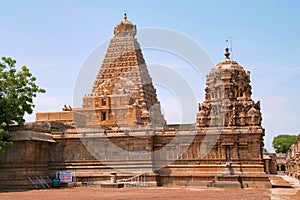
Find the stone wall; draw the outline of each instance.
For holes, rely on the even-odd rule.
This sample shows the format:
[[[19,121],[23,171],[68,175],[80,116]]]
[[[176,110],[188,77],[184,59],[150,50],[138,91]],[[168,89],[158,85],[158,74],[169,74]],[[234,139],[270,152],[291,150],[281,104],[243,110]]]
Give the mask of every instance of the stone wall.
[[[156,176],[152,169],[152,156],[146,153],[152,151],[152,139],[147,133],[147,131],[134,131],[129,134],[121,131],[117,132],[102,129],[82,128],[83,129],[69,129],[55,134],[54,137],[56,143],[51,145],[52,151],[50,152],[49,169],[49,173],[53,175],[58,171],[64,170],[71,171],[76,175],[76,181],[78,182],[101,181],[109,179],[111,173],[117,173],[118,179],[129,178],[133,176],[147,172],[147,182],[151,183],[151,185],[156,185]]]
[[[265,152],[263,153],[263,157],[265,168],[265,172],[268,174],[277,174],[277,158],[276,153],[269,153]]]
[[[261,132],[253,133],[246,129],[238,129],[235,133],[231,130],[224,128],[220,134],[212,132],[206,134],[202,132],[195,132],[195,135],[188,135],[189,131],[167,132],[159,133],[154,138],[155,151],[165,145],[170,146],[167,148],[174,149],[166,152],[162,151],[160,154],[156,154],[155,165],[158,170],[161,185],[192,185],[206,185],[215,177],[221,175],[228,176],[240,176],[244,177],[245,181],[256,182],[259,178],[261,181],[261,187],[269,187],[270,184],[264,170],[264,165],[261,153],[261,145],[262,141]],[[172,142],[174,138],[178,138],[176,142]],[[180,151],[181,148],[187,148],[183,151]]]
[[[285,153],[278,153],[280,154],[276,154],[276,169],[278,173],[285,173],[286,169],[286,158],[287,154]]]
[[[29,130],[23,127],[14,127],[15,130],[10,132],[13,136],[13,146],[9,147],[6,151],[0,154],[0,190],[17,189],[28,189],[35,188],[31,183],[28,178],[32,176],[43,176],[48,175],[48,170],[49,152],[50,144],[56,142],[52,139],[52,135],[48,133],[40,132]]]
[[[50,174],[55,174],[56,171],[65,170],[73,171],[76,175],[76,180],[80,182],[108,180],[111,172],[116,172],[119,178],[128,178],[141,173],[147,173],[147,181],[153,185],[169,186],[182,185],[207,185],[216,175],[243,175],[246,182],[256,182],[258,178],[262,182],[261,187],[267,187],[269,183],[264,171],[264,166],[260,154],[261,134],[243,133],[230,134],[225,131],[220,135],[214,136],[207,140],[207,135],[198,133],[189,126],[185,127],[185,130],[177,130],[176,127],[169,126],[162,130],[149,130],[144,128],[128,131],[117,131],[87,128],[85,129],[70,129],[53,136],[58,143],[51,144],[53,150],[50,155],[49,168]],[[230,144],[230,160],[228,161],[226,157],[226,146]],[[207,149],[208,145],[213,148]]]
[[[294,143],[290,148],[287,154],[286,159],[286,174],[295,178],[296,178],[300,179],[300,136],[299,134]]]
[[[118,179],[129,178],[136,175],[146,173],[146,182],[153,186],[200,185],[205,186],[218,175],[242,175],[244,182],[248,182],[248,187],[257,187],[257,182],[262,187],[268,187],[268,180],[264,173],[262,158],[259,153],[261,141],[260,134],[247,133],[240,130],[234,134],[224,130],[221,135],[206,135],[199,132],[190,125],[183,126],[178,130],[179,126],[168,126],[163,129],[156,130],[143,128],[129,130],[108,130],[92,128],[80,128],[74,129],[69,126],[52,122],[47,125],[40,124],[27,126],[37,131],[25,130],[27,129],[11,131],[14,136],[14,145],[1,155],[2,162],[0,169],[1,188],[34,188],[26,177],[47,175],[53,178],[58,171],[72,171],[77,183],[108,180],[112,172],[117,173]],[[229,144],[229,160],[226,154]]]

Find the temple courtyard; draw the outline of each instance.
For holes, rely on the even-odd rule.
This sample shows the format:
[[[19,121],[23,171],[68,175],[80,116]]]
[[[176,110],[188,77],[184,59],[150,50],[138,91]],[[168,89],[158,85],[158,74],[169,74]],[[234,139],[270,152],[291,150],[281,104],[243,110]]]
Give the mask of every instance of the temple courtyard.
[[[250,188],[240,189],[218,188],[194,187],[176,187],[170,188],[166,187],[146,188],[121,188],[117,189],[109,188],[88,187],[52,189],[44,190],[34,190],[14,192],[4,192],[0,193],[0,199],[28,199],[32,200],[37,199],[103,199],[107,200],[114,199],[122,200],[135,199],[182,199],[180,200],[189,199],[221,199],[240,200],[245,199],[250,200],[254,199],[265,200],[286,200],[300,200],[300,181],[284,175],[270,176],[273,187],[272,189],[264,188]]]

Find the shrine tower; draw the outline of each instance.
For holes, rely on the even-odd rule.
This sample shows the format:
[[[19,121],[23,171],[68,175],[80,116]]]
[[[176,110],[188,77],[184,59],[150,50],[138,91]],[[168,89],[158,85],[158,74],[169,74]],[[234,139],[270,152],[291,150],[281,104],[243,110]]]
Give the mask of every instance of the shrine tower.
[[[225,55],[225,59],[216,65],[207,76],[206,81],[205,98],[204,102],[199,104],[199,111],[197,115],[196,126],[199,134],[204,134],[212,138],[212,149],[204,159],[211,158],[219,160],[221,165],[219,167],[220,173],[237,174],[250,175],[248,174],[264,175],[264,167],[262,154],[264,137],[265,131],[261,125],[262,117],[260,109],[260,102],[254,102],[251,97],[252,93],[250,83],[250,71],[246,72],[242,66],[230,58],[229,49],[227,45]]]
[[[136,25],[133,25],[127,18],[126,12],[124,14],[124,19],[115,26],[114,31],[114,36],[111,40],[104,59],[93,86],[91,93],[83,98],[83,105],[81,110],[86,116],[86,122],[87,126],[104,126],[108,127],[142,125],[146,125],[165,126],[165,121],[160,109],[160,103],[157,98],[156,91],[153,85],[139,44],[136,38]]]

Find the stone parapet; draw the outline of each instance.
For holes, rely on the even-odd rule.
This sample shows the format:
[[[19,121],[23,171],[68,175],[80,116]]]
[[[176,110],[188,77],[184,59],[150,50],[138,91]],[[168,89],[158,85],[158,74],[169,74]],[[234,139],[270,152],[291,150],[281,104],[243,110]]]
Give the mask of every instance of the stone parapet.
[[[79,127],[87,125],[86,124],[86,118],[84,114],[74,111],[62,111],[58,112],[40,112],[36,113],[36,122],[58,122],[65,123],[69,125],[75,125]]]

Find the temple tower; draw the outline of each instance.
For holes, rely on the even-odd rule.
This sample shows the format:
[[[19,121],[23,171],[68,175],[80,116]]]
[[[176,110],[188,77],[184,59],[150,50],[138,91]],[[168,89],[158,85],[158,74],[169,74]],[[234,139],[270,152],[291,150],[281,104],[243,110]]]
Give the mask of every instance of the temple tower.
[[[86,116],[87,126],[104,126],[109,127],[122,126],[145,125],[163,126],[166,123],[160,110],[160,103],[157,98],[156,91],[152,84],[152,80],[147,69],[140,46],[136,38],[136,27],[128,20],[125,12],[124,19],[115,26],[114,31],[114,36],[111,40],[104,59],[93,86],[91,93],[83,98],[83,107],[81,110]]]
[[[260,109],[260,102],[254,102],[251,97],[250,72],[246,72],[238,63],[230,58],[229,49],[227,45],[225,55],[225,59],[216,65],[207,76],[206,81],[205,98],[204,102],[199,104],[199,110],[197,117],[196,126],[199,134],[203,134],[210,138],[211,144],[207,144],[213,148],[203,159],[203,161],[212,158],[220,161],[219,172],[232,175],[237,174],[264,174],[264,170],[262,154],[263,144],[264,130],[261,125],[262,117]]]

